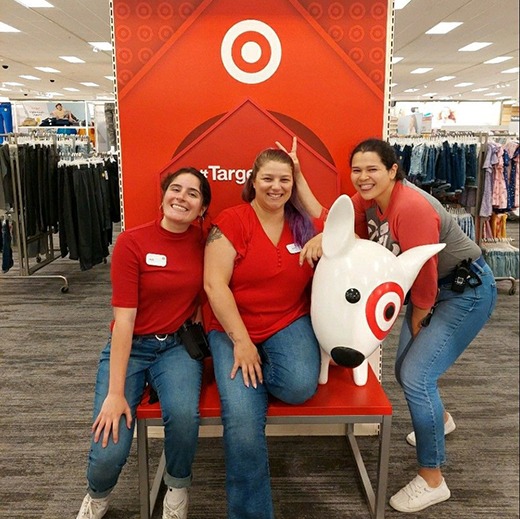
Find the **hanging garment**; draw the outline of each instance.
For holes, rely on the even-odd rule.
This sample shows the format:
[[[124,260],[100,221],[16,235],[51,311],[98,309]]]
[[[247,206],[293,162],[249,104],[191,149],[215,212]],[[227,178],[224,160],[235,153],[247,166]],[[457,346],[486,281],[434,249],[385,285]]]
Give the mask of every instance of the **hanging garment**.
[[[2,272],[6,273],[12,268],[14,264],[13,255],[11,244],[12,240],[11,229],[11,224],[9,219],[4,219],[2,223]]]

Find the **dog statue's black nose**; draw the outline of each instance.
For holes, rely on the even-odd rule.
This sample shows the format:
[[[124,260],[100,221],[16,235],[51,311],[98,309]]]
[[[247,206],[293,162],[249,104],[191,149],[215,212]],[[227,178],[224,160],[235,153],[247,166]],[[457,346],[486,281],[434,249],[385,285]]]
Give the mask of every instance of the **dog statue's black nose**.
[[[334,347],[331,352],[331,356],[334,361],[339,365],[345,367],[355,368],[362,364],[365,359],[364,355],[358,351],[351,348],[345,347]]]

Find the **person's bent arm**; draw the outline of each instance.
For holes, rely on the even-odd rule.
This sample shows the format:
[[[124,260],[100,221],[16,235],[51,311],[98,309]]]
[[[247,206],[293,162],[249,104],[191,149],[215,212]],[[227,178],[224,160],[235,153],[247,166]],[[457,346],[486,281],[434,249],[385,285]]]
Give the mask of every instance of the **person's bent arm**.
[[[315,196],[301,170],[301,168],[297,154],[297,138],[293,136],[292,146],[291,151],[287,151],[283,145],[277,141],[276,144],[279,148],[289,154],[293,161],[294,165],[294,177],[299,197],[305,209],[310,216],[314,218],[320,218],[324,209]]]
[[[252,342],[238,310],[233,294],[229,286],[233,271],[236,252],[232,244],[222,233],[218,227],[213,227],[210,232],[206,246],[204,264],[204,287],[211,307],[216,317],[233,343],[234,347],[234,365],[230,375],[233,379],[240,368],[244,382],[248,388],[250,383],[256,388],[258,382],[263,383],[261,360],[256,347]]]
[[[132,423],[131,410],[125,397],[125,384],[128,362],[130,354],[135,320],[137,309],[133,308],[124,308],[114,307],[114,324],[112,332],[110,354],[110,372],[108,393],[103,403],[99,414],[93,424],[94,441],[98,442],[102,434],[102,446],[106,447],[111,433],[115,444],[119,441],[119,424],[122,414],[126,419],[126,425],[130,430]]]

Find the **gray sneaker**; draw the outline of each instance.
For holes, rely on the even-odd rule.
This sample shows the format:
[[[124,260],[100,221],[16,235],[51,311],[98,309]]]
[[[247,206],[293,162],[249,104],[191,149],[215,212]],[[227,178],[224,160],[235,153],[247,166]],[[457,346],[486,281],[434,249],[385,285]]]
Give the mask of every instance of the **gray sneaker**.
[[[445,436],[451,433],[456,429],[456,425],[451,415],[452,414],[447,413],[449,419],[445,422],[444,426],[444,430]],[[409,433],[406,437],[406,440],[410,445],[415,447],[416,445],[416,441],[415,432],[411,431],[413,432]]]
[[[101,519],[105,515],[108,510],[109,504],[109,496],[101,499],[96,499],[92,498],[88,493],[84,499],[82,503],[81,507],[76,519]]]
[[[166,493],[163,503],[163,512],[162,519],[187,519],[188,505],[189,498],[188,497],[188,488],[176,489],[169,487]],[[176,495],[176,499],[173,503],[171,497],[174,491]]]
[[[431,488],[419,474],[414,479],[393,496],[391,498],[389,504],[396,510],[403,512],[416,512],[424,509],[432,505],[448,500],[451,495],[451,493],[445,482],[444,477],[439,487]]]

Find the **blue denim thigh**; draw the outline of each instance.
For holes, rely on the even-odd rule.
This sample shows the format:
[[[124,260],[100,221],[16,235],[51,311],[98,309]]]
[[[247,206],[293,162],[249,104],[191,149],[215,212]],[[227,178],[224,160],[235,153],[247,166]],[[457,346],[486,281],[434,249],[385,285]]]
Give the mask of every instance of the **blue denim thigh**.
[[[473,264],[472,269],[477,271],[483,285],[473,288],[468,287],[462,294],[451,291],[449,285],[440,287],[436,308],[428,327],[422,329],[416,337],[412,339],[410,328],[412,305],[408,306],[401,331],[396,358],[396,378],[403,388],[411,416],[416,437],[418,462],[421,467],[437,468],[445,463],[444,408],[438,387],[438,380],[455,362],[487,322],[494,308],[496,301],[496,283],[490,269],[487,265],[483,268]]]
[[[257,388],[245,386],[240,369],[234,379],[229,378],[234,362],[233,344],[225,332],[210,331],[208,338],[213,358],[213,364],[221,402],[226,470],[226,487],[228,511],[228,519],[273,519],[274,515],[271,492],[267,444],[265,432],[268,396],[265,384],[259,384]]]
[[[149,367],[149,381],[156,390],[161,404],[162,416],[164,424],[164,446],[166,462],[166,470],[164,476],[164,481],[167,486],[178,488],[190,487],[192,478],[192,465],[197,447],[200,419],[199,404],[203,365],[201,361],[192,359],[182,344],[178,342],[160,350],[157,360]]]
[[[125,397],[130,407],[133,419],[131,429],[126,428],[125,417],[121,418],[119,428],[119,442],[115,444],[111,436],[106,448],[101,447],[101,442],[95,442],[92,438],[87,471],[88,489],[90,495],[95,498],[101,498],[107,496],[116,484],[122,469],[126,462],[131,446],[135,424],[135,413],[142,396],[146,382],[150,380],[149,368],[162,362],[165,353],[171,349],[184,350],[172,335],[164,341],[160,341],[155,338],[134,338],[127,368],[125,384]],[[97,417],[108,392],[110,354],[111,340],[101,352],[95,390],[93,420]]]
[[[320,355],[319,346],[313,330],[309,315],[300,318],[275,334],[259,345],[259,349],[263,364],[264,383],[269,393],[282,401],[292,404],[301,404],[313,396],[317,390],[320,365]]]

